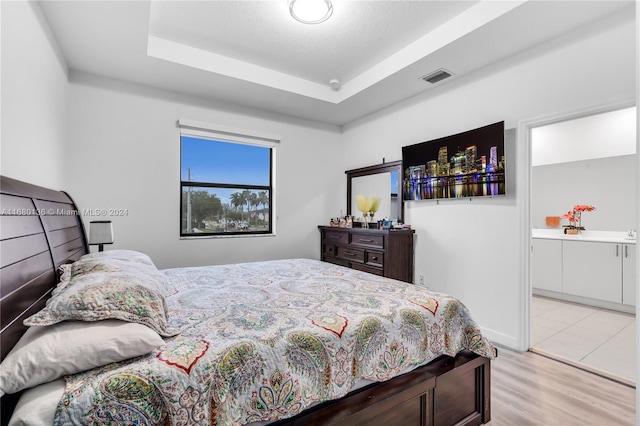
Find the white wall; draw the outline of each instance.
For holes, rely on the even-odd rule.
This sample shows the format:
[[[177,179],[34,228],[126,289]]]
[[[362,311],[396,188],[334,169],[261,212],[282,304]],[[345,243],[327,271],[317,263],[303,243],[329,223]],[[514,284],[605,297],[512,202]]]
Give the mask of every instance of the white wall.
[[[471,76],[447,82],[432,90],[429,97],[420,96],[384,110],[346,126],[344,130],[346,169],[378,163],[375,152],[386,152],[389,160],[400,160],[403,146],[452,134],[505,119],[507,129],[516,127],[521,120],[615,102],[635,97],[635,16],[618,15],[596,26],[596,33],[581,31],[537,47],[533,57],[524,54],[482,70]],[[496,343],[526,350],[526,325],[522,301],[526,299],[524,282],[528,273],[527,253],[529,240],[526,235],[528,201],[526,184],[530,161],[519,142],[513,141],[506,145],[507,167],[516,179],[507,185],[508,195],[504,198],[413,202],[406,205],[406,220],[416,231],[415,275],[425,274],[427,286],[456,295],[466,304],[489,337]],[[602,79],[601,75],[609,75],[614,69],[616,78]]]
[[[631,107],[564,121],[531,129],[531,149],[532,153],[531,162],[534,167],[544,165],[636,154],[636,107]]]
[[[1,102],[0,171],[3,175],[56,189],[62,189],[65,166],[65,147],[68,119],[68,85],[66,64],[59,58],[57,46],[50,35],[48,27],[37,4],[30,2],[0,2],[1,12],[1,85],[2,91]]]
[[[538,166],[532,167],[531,218],[532,228],[547,228],[545,220],[546,216],[561,216],[577,204],[590,204],[596,206],[596,211],[582,213],[582,224],[587,230],[608,231],[624,231],[635,228],[637,175],[636,154]],[[562,218],[561,225],[568,225],[568,221]]]
[[[320,258],[318,224],[327,224],[345,198],[344,192],[333,190],[345,180],[344,169],[334,161],[340,139],[339,128],[331,126],[321,126],[280,117],[261,117],[247,113],[223,111],[217,107],[172,93],[85,75],[71,74],[70,133],[65,153],[73,167],[66,169],[66,186],[80,207],[94,209],[128,209],[128,215],[121,217],[85,216],[85,221],[109,219],[113,221],[115,244],[109,248],[125,248],[139,250],[149,254],[159,268],[217,264],[296,257]],[[276,188],[276,236],[202,239],[179,239],[180,173],[180,141],[177,120],[181,118],[211,123],[235,128],[280,135],[282,139],[277,151]]]
[[[611,231],[623,231],[635,228],[637,174],[636,161],[636,107],[630,107],[599,113],[533,128],[531,134],[532,189],[531,220],[532,228],[546,228],[545,216],[560,216],[568,211],[576,204],[590,204],[596,207],[595,211],[583,214],[583,226],[590,230]],[[569,222],[564,218],[560,223],[565,225]]]

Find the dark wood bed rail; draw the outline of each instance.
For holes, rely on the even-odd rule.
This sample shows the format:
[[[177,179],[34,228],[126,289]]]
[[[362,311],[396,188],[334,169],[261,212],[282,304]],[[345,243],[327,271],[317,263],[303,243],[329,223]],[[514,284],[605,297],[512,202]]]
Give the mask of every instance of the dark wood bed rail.
[[[456,357],[442,356],[428,364],[386,382],[376,383],[350,393],[347,397],[332,401],[325,402],[303,412],[296,417],[275,422],[272,426],[349,426],[356,425],[379,426],[476,426],[489,422],[491,418],[490,389],[490,360],[468,351],[462,351]]]
[[[76,260],[88,251],[87,240],[79,212],[70,196],[64,192],[51,190],[0,175],[0,344],[1,360],[6,356],[27,329],[22,323],[24,319],[42,309],[52,290],[58,282],[57,268],[62,264]],[[2,424],[6,424],[18,395],[8,395],[2,398]]]

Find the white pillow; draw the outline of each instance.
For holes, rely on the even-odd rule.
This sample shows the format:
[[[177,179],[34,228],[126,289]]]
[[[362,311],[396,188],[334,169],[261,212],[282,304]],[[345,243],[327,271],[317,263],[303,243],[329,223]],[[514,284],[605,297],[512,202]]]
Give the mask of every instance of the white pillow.
[[[50,425],[54,424],[56,409],[59,402],[63,398],[65,387],[65,380],[61,378],[60,379],[31,388],[27,390],[21,395],[10,420],[7,426],[19,426]]]
[[[60,378],[64,375],[73,374],[100,366],[147,354],[165,343],[162,338],[150,328],[138,323],[130,323],[118,320],[105,320],[96,322],[66,321],[50,326],[36,326],[30,327],[0,365],[0,396],[8,393],[12,393]]]

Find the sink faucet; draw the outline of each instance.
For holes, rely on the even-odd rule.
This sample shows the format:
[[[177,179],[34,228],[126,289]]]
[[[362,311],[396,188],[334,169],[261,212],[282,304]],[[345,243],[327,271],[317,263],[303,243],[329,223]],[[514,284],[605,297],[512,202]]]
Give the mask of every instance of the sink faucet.
[[[634,229],[629,229],[627,237],[635,239],[636,237],[636,230]]]

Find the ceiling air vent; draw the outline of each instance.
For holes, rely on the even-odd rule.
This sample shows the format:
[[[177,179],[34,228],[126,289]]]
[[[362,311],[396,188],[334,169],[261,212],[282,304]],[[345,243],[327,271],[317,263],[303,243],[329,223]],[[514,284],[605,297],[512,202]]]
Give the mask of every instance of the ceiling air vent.
[[[421,77],[421,79],[432,84],[434,84],[440,81],[452,76],[453,74],[446,70],[441,68],[425,76]]]

